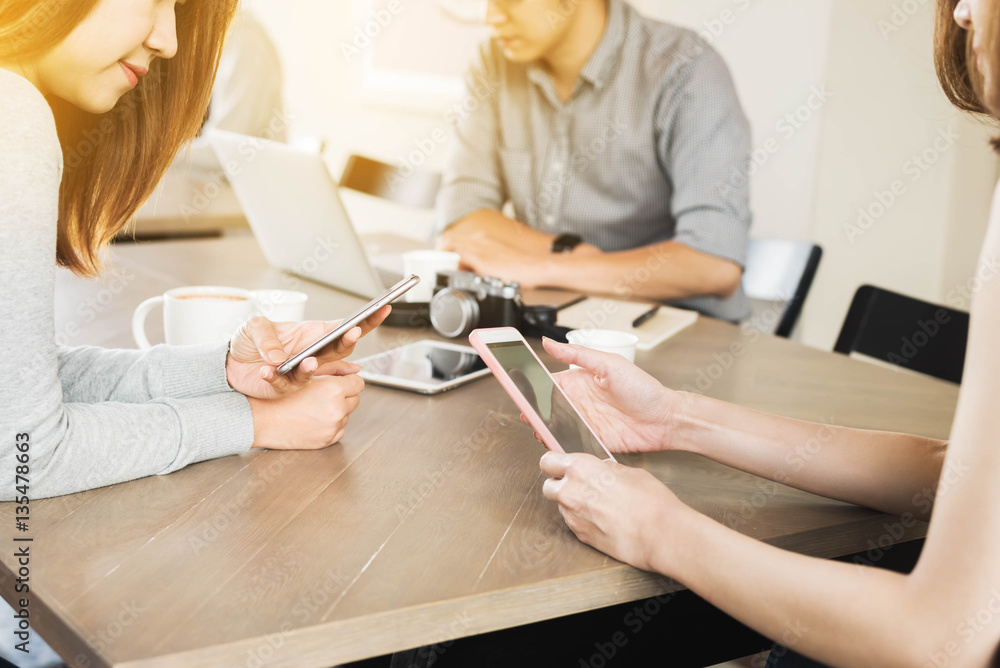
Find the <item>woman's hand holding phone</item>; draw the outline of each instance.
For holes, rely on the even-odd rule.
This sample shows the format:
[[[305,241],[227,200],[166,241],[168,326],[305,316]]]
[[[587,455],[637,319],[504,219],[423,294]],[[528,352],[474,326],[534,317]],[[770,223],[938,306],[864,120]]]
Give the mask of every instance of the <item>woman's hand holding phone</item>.
[[[254,434],[253,448],[293,450],[317,450],[334,444],[342,439],[350,416],[360,406],[360,395],[366,384],[356,373],[343,376],[316,376],[304,387],[298,391],[278,399],[249,399],[253,416]]]
[[[648,472],[584,454],[546,452],[540,462],[541,471],[551,477],[542,485],[545,497],[556,503],[567,525],[580,540],[619,560],[644,570],[668,573],[676,560],[671,553],[671,531],[683,517],[693,514],[664,484]],[[672,429],[680,395],[664,387],[655,379],[620,356],[544,339],[543,346],[558,361],[583,367],[553,375],[555,380],[609,449],[615,453],[655,452],[675,447]]]
[[[544,349],[558,361],[583,368],[553,374],[556,382],[611,453],[631,453],[654,452],[673,448],[673,425],[678,395],[665,387],[654,378],[620,356],[543,339]]]
[[[353,353],[356,343],[383,322],[392,308],[385,306],[338,340],[325,347],[318,355],[306,359],[293,371],[285,375],[278,375],[276,368],[338,325],[341,321],[323,321],[275,323],[261,317],[248,320],[232,339],[226,367],[227,379],[233,389],[249,397],[259,399],[272,399],[287,396],[309,385],[315,376],[340,376],[357,373],[361,368],[342,360]]]

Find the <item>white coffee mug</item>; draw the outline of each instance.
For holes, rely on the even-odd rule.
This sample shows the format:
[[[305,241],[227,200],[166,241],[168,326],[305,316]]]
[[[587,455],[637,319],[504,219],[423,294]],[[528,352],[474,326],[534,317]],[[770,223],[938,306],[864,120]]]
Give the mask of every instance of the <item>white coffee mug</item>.
[[[417,250],[403,253],[404,269],[404,275],[416,274],[420,279],[420,283],[405,295],[405,301],[410,302],[429,302],[433,296],[436,285],[438,272],[447,271],[456,271],[459,267],[460,255],[454,252],[434,250]]]
[[[168,345],[187,345],[227,341],[243,323],[254,315],[257,304],[252,292],[238,288],[215,286],[197,286],[172,289],[160,296],[147,299],[134,312],[132,324],[133,336],[140,350],[152,347],[145,333],[145,322],[148,315],[155,307],[162,305],[165,340]]]
[[[639,340],[636,335],[624,332],[612,330],[581,329],[572,331],[567,334],[568,343],[600,351],[621,355],[631,362],[635,362],[637,344]]]
[[[265,317],[274,322],[299,322],[304,320],[305,306],[309,296],[303,292],[279,289],[263,289],[253,291],[256,304],[256,314]]]

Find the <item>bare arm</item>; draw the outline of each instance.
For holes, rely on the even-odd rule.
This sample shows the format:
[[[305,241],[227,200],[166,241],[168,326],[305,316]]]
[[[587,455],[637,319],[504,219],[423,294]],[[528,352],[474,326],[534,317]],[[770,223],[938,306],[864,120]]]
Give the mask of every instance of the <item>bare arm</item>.
[[[507,217],[495,210],[483,209],[467,216],[443,231],[439,242],[442,247],[455,247],[466,239],[482,237],[502,242],[523,253],[544,254],[549,252],[555,237],[536,230],[523,223]]]
[[[956,473],[941,478],[927,542],[915,571],[908,576],[788,553],[739,534],[689,508],[647,472],[576,455],[545,455],[542,468],[555,478],[544,483],[546,496],[558,502],[567,522],[582,540],[635,566],[672,576],[712,603],[760,632],[830,665],[879,667],[935,665],[984,667],[994,664],[1000,639],[1000,414],[995,405],[1000,392],[1000,355],[996,353],[995,334],[1000,325],[1000,280],[987,281],[975,299],[965,377],[944,470]],[[984,257],[1000,254],[1000,209],[995,205]],[[762,441],[754,452],[766,451],[778,425],[798,429],[792,422],[759,422]],[[841,475],[837,458],[818,460],[826,465],[814,475]],[[756,420],[735,409],[732,418],[753,434]],[[887,445],[878,437],[871,445],[905,452],[905,440]],[[893,470],[884,479],[870,481],[870,486],[897,486]],[[755,457],[728,456],[753,468],[765,468]],[[875,499],[879,492],[870,489],[861,493]],[[821,468],[814,458],[803,468]]]
[[[550,279],[545,283],[554,287],[576,290],[592,294],[613,294],[618,296],[666,301],[706,295],[728,298],[737,290],[742,279],[743,268],[733,262],[694,250],[681,243],[670,241],[646,247],[613,253],[556,255],[551,258]]]
[[[699,395],[671,390],[624,359],[546,340],[545,349],[562,363],[581,365],[589,371],[571,371],[556,375],[561,388],[571,397],[612,452],[654,452],[664,450],[681,450],[693,452],[740,470],[816,494],[900,515],[907,513],[920,520],[929,520],[948,443],[924,437],[811,423],[763,413]]]
[[[929,520],[948,442],[911,435],[857,429],[805,422],[758,412],[697,395],[683,393],[678,396],[679,408],[673,437],[673,447],[694,452],[738,469],[809,492],[898,515],[908,513],[921,520]]]
[[[592,246],[582,245],[571,253],[555,254],[550,252],[552,238],[496,213],[480,212],[464,220],[445,236],[445,246],[461,254],[464,265],[478,273],[521,283],[525,287],[554,287],[594,294],[665,301],[705,295],[729,297],[736,291],[742,278],[742,268],[736,263],[694,250],[681,243],[670,241],[627,251],[605,253]]]

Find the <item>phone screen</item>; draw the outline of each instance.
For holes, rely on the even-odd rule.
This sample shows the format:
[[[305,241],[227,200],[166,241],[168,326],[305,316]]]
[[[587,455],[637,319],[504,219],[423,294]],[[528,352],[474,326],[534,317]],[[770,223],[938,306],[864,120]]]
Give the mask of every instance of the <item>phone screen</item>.
[[[485,344],[521,393],[533,408],[565,452],[590,454],[602,459],[607,459],[609,454],[573,407],[545,369],[522,341],[511,341]]]
[[[386,305],[397,299],[418,284],[420,280],[415,274],[402,280],[391,288],[383,295],[371,301],[364,307],[346,319],[332,331],[324,335],[317,341],[288,360],[278,367],[278,374],[283,375],[292,371],[305,359],[320,352],[323,348],[334,342],[344,335],[354,327]]]

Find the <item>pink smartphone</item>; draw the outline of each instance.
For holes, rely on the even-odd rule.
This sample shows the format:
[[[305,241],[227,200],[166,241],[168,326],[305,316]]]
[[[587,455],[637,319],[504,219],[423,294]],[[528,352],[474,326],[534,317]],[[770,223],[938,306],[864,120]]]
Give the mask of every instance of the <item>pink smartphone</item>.
[[[470,342],[508,394],[549,449],[556,452],[583,453],[614,461],[614,458],[563,392],[517,329],[513,328],[476,329],[469,336]]]

